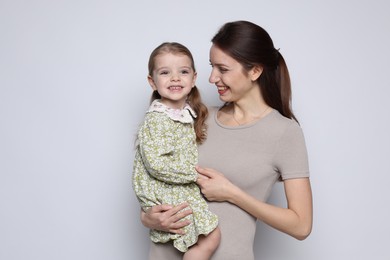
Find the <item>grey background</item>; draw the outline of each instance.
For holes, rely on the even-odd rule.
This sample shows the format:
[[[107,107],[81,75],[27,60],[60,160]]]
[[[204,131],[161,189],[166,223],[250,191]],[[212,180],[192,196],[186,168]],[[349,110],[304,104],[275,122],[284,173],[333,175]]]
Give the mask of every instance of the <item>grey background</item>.
[[[151,1],[114,0],[108,1],[77,0],[36,1],[0,0],[0,260],[41,259],[83,259],[105,260],[146,259],[149,241],[147,229],[139,222],[139,207],[131,187],[134,136],[148,103],[151,91],[146,80],[147,60],[152,49],[164,41],[178,41],[190,48],[194,55],[198,72],[198,85],[207,104],[220,104],[215,87],[208,83],[210,68],[208,58],[211,37],[224,22],[241,19],[250,20],[262,26],[270,33],[289,65],[293,86],[293,106],[304,130],[309,152],[314,200],[314,226],[312,235],[305,241],[299,242],[260,223],[255,245],[256,259],[315,259],[319,260],[348,259],[390,259],[388,248],[390,228],[389,156],[390,152],[389,97],[390,20],[388,15],[389,5],[387,1]],[[270,202],[283,206],[285,202],[281,184],[274,189]]]

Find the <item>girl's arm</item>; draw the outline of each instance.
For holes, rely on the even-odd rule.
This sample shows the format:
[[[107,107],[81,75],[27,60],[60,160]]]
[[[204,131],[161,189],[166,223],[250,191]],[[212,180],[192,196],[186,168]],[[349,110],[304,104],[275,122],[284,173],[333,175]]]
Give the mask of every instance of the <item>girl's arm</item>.
[[[312,196],[310,182],[309,178],[290,179],[284,181],[284,185],[287,202],[287,208],[277,207],[258,200],[233,184],[220,173],[213,169],[197,167],[197,171],[202,177],[198,178],[197,183],[201,189],[201,191],[208,200],[213,201],[227,201],[236,205],[258,219],[278,230],[283,232],[299,240],[304,240],[310,234],[312,227]]]
[[[164,116],[161,116],[156,113],[150,113],[145,118],[144,126],[139,130],[139,150],[144,164],[149,174],[159,180],[168,183],[177,184],[194,183],[197,177],[197,173],[194,168],[194,164],[189,161],[194,155],[189,153],[187,154],[180,155],[176,149],[178,143],[188,139],[180,138],[175,128],[177,124],[173,123],[172,120]],[[179,145],[187,146],[186,142]]]

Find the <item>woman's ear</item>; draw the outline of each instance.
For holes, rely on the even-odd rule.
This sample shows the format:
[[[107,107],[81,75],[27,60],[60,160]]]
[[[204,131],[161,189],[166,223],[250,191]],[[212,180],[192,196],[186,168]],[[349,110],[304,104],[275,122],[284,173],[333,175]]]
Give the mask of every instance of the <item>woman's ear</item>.
[[[148,75],[147,79],[149,83],[153,90],[157,90],[157,88],[154,81],[152,76]]]
[[[250,71],[250,76],[252,81],[256,81],[261,75],[263,71],[263,67],[259,65],[255,65]]]

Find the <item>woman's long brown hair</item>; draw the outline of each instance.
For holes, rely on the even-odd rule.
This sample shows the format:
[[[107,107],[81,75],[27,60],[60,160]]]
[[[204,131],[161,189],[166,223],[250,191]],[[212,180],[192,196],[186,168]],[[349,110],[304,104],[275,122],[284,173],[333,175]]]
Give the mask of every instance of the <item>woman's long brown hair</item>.
[[[212,39],[212,43],[226,53],[236,60],[248,71],[257,65],[262,67],[263,71],[258,81],[262,95],[267,105],[277,110],[285,117],[298,121],[292,111],[291,104],[291,85],[290,78],[287,66],[283,57],[278,50],[274,48],[273,41],[267,32],[259,26],[253,23],[246,21],[237,21],[224,24]]]

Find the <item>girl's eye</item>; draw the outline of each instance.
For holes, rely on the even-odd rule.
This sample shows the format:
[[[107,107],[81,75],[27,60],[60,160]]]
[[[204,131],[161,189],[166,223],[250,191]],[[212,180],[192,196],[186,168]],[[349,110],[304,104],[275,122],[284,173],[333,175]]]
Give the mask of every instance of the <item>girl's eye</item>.
[[[166,75],[170,72],[166,71],[162,71],[161,70],[160,75]]]
[[[184,74],[189,74],[189,71],[187,70],[182,70],[181,73]]]

